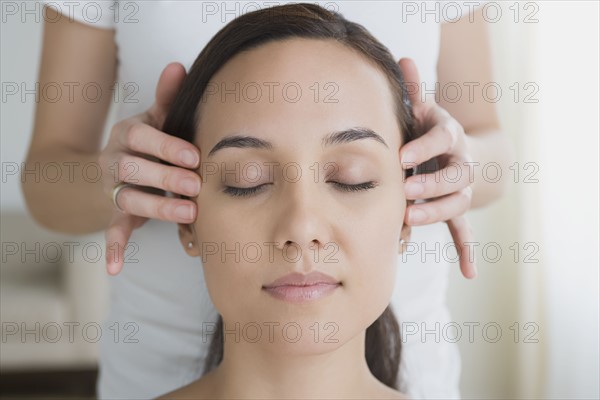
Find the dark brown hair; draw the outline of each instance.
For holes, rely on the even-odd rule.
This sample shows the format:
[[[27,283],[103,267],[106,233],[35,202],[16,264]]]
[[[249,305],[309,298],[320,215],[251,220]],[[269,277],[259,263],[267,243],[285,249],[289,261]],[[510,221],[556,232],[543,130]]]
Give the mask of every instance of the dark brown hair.
[[[317,5],[306,3],[282,5],[250,12],[231,21],[216,34],[201,52],[193,64],[165,120],[163,131],[193,143],[199,122],[200,114],[199,105],[211,78],[235,55],[274,41],[295,38],[307,38],[319,40],[334,40],[352,50],[385,74],[395,103],[396,117],[401,132],[403,144],[415,138],[414,118],[400,68],[387,48],[376,39],[361,25],[347,20],[339,13],[329,11]],[[397,389],[397,377],[400,363],[401,343],[399,327],[390,305],[366,330],[365,355],[369,369],[378,380],[392,388]],[[224,348],[222,318],[219,314],[215,335],[212,339],[204,368],[204,375],[217,366],[222,361]],[[414,171],[408,170],[407,176]]]

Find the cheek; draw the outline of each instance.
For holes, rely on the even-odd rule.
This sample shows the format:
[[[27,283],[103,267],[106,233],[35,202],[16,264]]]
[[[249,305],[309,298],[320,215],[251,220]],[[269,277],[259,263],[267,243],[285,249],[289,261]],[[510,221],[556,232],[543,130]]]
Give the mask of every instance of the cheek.
[[[377,287],[386,287],[386,285],[394,275],[396,268],[398,252],[398,245],[400,237],[400,226],[397,227],[390,223],[388,226],[382,226],[378,229],[364,232],[364,235],[360,242],[356,244],[360,250],[355,252],[357,259],[352,264],[355,271],[351,274],[360,281],[362,287],[369,292],[373,290],[382,290]]]
[[[355,295],[365,302],[379,303],[391,297],[395,280],[398,260],[399,243],[406,205],[404,195],[400,191],[404,189],[399,184],[382,191],[376,206],[364,210],[360,215],[360,220],[356,221],[360,234],[353,236],[350,252],[350,264],[353,269],[350,273],[349,289],[356,290]]]
[[[235,305],[246,300],[232,301],[232,293],[236,293],[239,298],[249,295],[248,286],[250,282],[256,283],[260,276],[257,272],[258,264],[252,261],[255,256],[254,247],[248,244],[257,242],[256,237],[257,228],[240,223],[240,217],[230,210],[226,209],[216,195],[207,191],[204,197],[197,198],[198,214],[195,226],[205,281],[210,297],[218,312],[224,315],[236,315]]]

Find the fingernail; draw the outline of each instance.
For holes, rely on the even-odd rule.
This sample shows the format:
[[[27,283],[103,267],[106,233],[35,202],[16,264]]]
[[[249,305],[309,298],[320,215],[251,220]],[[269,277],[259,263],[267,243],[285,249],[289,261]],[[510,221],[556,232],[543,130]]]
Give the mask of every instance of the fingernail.
[[[192,195],[194,196],[199,194],[200,188],[200,184],[198,180],[193,178],[186,178],[181,182],[182,188],[187,194]]]
[[[423,193],[424,189],[423,185],[421,183],[415,182],[407,182],[405,186],[405,191],[407,195],[411,197],[415,197]]]
[[[179,218],[185,220],[192,220],[193,218],[193,212],[192,207],[191,207],[187,205],[179,205],[175,210],[175,215]]]
[[[413,152],[407,151],[402,157],[401,161],[403,165],[403,167],[408,168],[412,168],[416,166],[416,156]]]
[[[198,160],[198,158],[196,154],[190,150],[186,149],[180,152],[180,158],[182,162],[191,167],[193,167],[197,164]]]
[[[107,270],[109,274],[114,276],[115,275],[118,273],[118,266],[116,263],[112,263],[112,262],[107,264]]]
[[[418,208],[414,209],[411,209],[409,213],[409,220],[413,223],[419,223],[425,221],[427,217],[427,214],[422,210]]]

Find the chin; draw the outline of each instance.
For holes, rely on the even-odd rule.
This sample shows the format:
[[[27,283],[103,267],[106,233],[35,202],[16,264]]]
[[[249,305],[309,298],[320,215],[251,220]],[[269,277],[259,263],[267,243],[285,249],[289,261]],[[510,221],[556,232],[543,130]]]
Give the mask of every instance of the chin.
[[[268,351],[290,356],[303,356],[324,354],[338,349],[348,342],[360,332],[354,330],[350,331],[348,326],[340,326],[339,322],[320,320],[312,320],[314,321],[294,322],[288,322],[275,327],[275,337],[272,343],[267,342]]]

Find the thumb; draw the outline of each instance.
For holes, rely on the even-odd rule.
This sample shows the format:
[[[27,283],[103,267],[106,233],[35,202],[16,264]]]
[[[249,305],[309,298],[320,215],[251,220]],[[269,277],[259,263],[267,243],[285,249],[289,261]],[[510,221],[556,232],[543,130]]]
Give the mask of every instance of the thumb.
[[[408,58],[401,58],[398,63],[400,67],[407,89],[407,93],[410,101],[413,107],[421,103],[422,103],[420,92],[420,79],[418,71],[416,65],[412,59]]]
[[[167,114],[178,93],[181,86],[187,74],[185,68],[181,63],[174,62],[167,65],[163,70],[161,74],[157,85],[156,92],[155,102],[149,111],[150,116],[156,125],[155,128],[160,129],[163,125]]]

